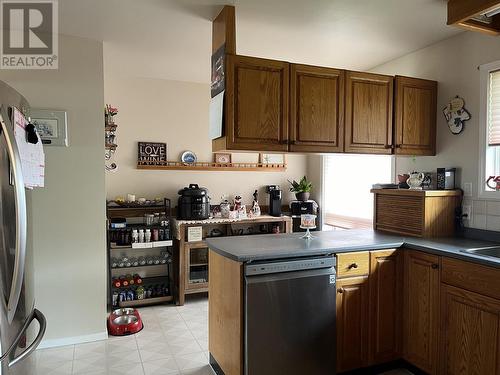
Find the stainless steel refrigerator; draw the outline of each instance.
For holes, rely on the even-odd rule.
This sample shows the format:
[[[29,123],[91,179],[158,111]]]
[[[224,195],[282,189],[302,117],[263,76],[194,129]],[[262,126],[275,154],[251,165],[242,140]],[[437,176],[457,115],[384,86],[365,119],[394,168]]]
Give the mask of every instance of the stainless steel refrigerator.
[[[28,103],[24,97],[5,83],[0,81],[0,234],[0,290],[2,294],[0,304],[0,375],[26,375],[35,374],[35,360],[34,351],[41,341],[45,332],[46,322],[45,318],[41,312],[34,308],[33,258],[27,243],[27,218],[26,195],[19,152],[14,136],[14,130],[11,118],[13,106],[24,112],[29,109]]]

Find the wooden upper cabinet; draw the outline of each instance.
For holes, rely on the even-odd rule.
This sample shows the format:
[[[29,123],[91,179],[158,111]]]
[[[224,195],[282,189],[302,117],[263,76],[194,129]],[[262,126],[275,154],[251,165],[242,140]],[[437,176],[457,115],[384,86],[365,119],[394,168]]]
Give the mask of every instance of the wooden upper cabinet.
[[[442,369],[441,374],[448,375],[483,374],[500,375],[500,301],[465,290],[443,284],[441,291],[443,329],[443,339],[441,344],[442,354]]]
[[[291,64],[290,93],[290,151],[305,152],[343,152],[344,138],[344,71],[335,69],[303,65]]]
[[[365,153],[388,154],[392,154],[393,77],[384,75],[348,71],[346,75],[345,106],[345,151],[353,153]]]
[[[404,312],[403,337],[404,359],[427,373],[432,375],[437,373],[438,365],[439,315],[439,291],[440,287],[439,266],[439,257],[421,252],[410,250],[405,250],[404,289]]]
[[[231,150],[280,151],[288,151],[289,83],[289,64],[285,62],[237,55],[227,55],[226,82],[226,101],[225,110],[226,149]]]
[[[436,155],[436,124],[437,102],[437,82],[409,77],[396,76],[395,109],[395,153],[403,155]]]

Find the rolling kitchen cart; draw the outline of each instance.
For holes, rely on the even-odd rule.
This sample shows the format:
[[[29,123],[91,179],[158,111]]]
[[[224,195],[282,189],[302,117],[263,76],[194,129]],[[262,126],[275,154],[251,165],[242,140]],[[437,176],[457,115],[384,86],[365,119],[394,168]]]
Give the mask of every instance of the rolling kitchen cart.
[[[109,305],[113,308],[142,306],[168,302],[173,300],[172,293],[172,247],[170,213],[170,199],[164,199],[164,203],[156,202],[149,204],[118,204],[114,202],[107,202],[107,244]],[[138,231],[142,229],[144,233],[148,228],[152,235],[149,242],[133,242],[133,229]],[[145,224],[145,215],[151,215],[153,221]],[[116,221],[122,221],[127,220],[120,224]]]
[[[185,301],[185,296],[189,294],[204,293],[208,292],[208,248],[205,238],[225,236],[254,235],[272,233],[292,233],[292,219],[288,216],[275,217],[267,215],[262,215],[258,217],[243,219],[235,219],[217,218],[202,220],[172,220],[172,227],[174,243],[173,261],[174,283],[174,293],[176,305],[183,305]]]

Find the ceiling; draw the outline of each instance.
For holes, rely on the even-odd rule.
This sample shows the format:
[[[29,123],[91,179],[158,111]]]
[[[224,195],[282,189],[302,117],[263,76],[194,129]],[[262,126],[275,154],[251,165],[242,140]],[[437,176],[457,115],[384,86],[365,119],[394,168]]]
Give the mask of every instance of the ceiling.
[[[452,36],[462,31],[453,27],[446,26],[446,0],[233,0],[228,2],[208,0],[59,0],[60,16],[59,26],[60,33],[104,41],[105,49],[105,72],[111,74],[208,83],[210,78],[211,22],[225,3],[236,5],[237,53],[242,54],[324,66],[365,70]]]

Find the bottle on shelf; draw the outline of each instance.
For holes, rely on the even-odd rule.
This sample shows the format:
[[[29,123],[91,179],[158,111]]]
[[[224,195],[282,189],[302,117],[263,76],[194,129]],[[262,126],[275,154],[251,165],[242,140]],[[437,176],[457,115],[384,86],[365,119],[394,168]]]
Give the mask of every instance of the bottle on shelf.
[[[140,275],[139,274],[135,274],[134,277],[134,281],[136,285],[139,285],[143,283],[143,281]]]
[[[119,279],[115,277],[112,279],[112,283],[113,287],[118,288],[122,287],[121,286],[121,282],[120,279]]]

